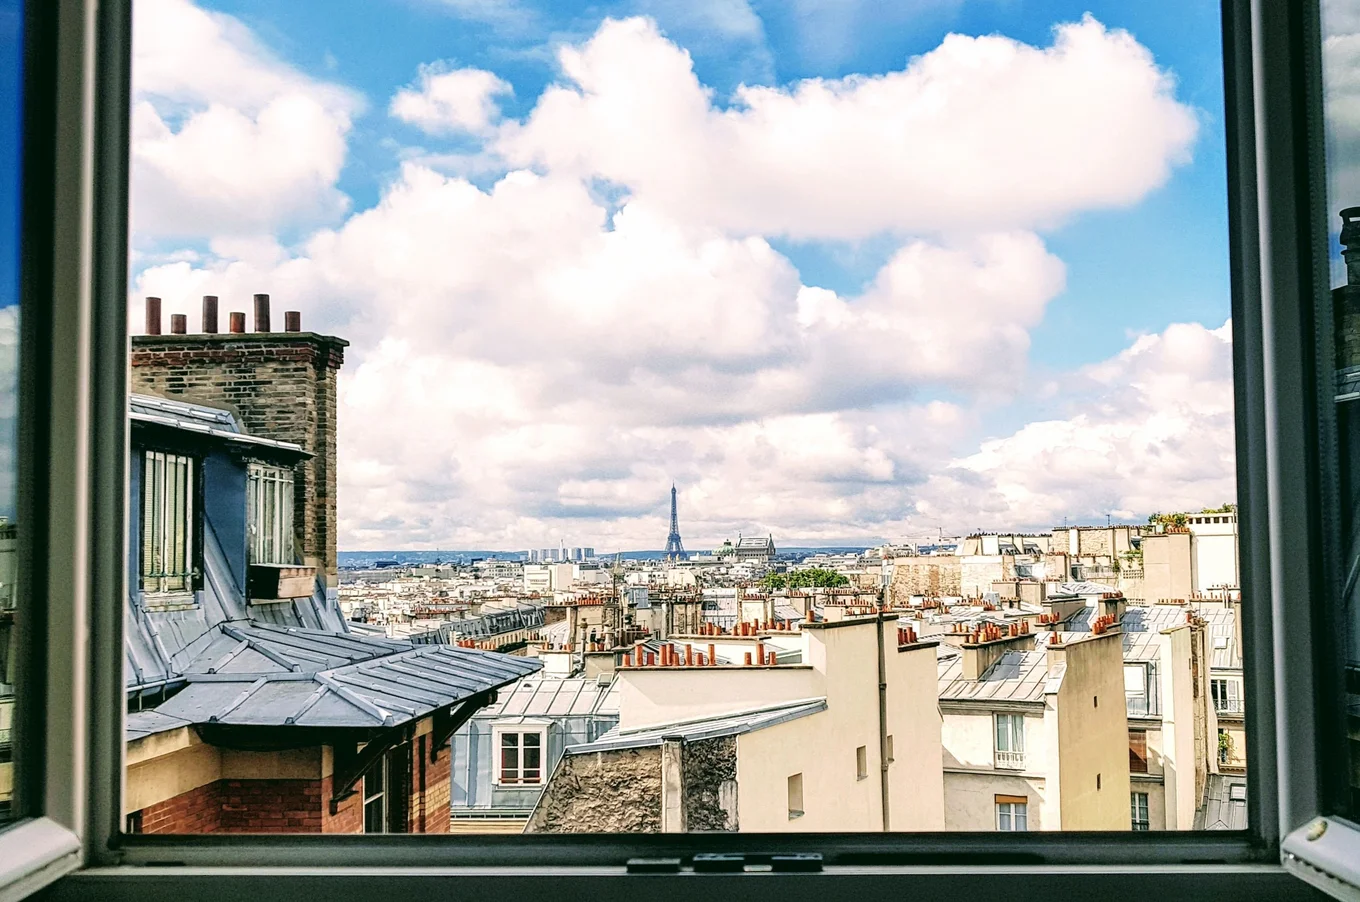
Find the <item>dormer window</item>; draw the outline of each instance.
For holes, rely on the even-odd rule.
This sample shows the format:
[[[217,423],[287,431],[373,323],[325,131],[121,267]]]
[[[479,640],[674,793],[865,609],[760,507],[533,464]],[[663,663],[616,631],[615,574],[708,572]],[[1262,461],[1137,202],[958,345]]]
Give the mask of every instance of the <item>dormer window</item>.
[[[187,593],[193,590],[193,549],[195,518],[194,463],[191,457],[148,450],[145,454],[142,491],[141,554],[141,585],[143,592],[156,594]]]
[[[249,469],[247,496],[248,512],[249,563],[254,564],[295,564],[293,539],[294,509],[293,502],[294,476],[291,469],[252,463]]]

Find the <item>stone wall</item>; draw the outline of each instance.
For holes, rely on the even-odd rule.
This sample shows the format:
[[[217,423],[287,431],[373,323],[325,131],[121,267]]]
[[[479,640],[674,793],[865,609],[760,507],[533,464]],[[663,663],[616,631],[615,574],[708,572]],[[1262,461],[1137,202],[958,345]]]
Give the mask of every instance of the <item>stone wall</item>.
[[[894,572],[889,588],[889,598],[891,602],[905,604],[912,595],[940,596],[959,595],[961,583],[961,558],[951,555],[899,557],[894,559]]]
[[[737,748],[734,736],[685,743],[682,758],[683,791],[687,832],[734,832],[738,831],[737,806],[736,762]]]
[[[554,773],[525,828],[525,833],[659,833],[661,829],[661,751],[659,746],[564,756]]]
[[[335,585],[337,572],[336,457],[336,380],[348,342],[338,338],[305,332],[132,336],[131,391],[230,405],[240,414],[243,428],[254,435],[297,443],[314,455],[295,469],[295,536],[304,564],[317,567],[329,585]]]

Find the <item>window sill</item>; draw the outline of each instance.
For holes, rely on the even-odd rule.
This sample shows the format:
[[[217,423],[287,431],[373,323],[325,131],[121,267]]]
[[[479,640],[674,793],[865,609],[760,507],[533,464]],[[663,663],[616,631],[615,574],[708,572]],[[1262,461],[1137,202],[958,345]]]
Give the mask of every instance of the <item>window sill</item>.
[[[141,605],[144,611],[159,613],[198,609],[199,605],[196,593],[190,592],[188,593],[143,593],[141,597]]]
[[[0,902],[24,899],[80,866],[80,840],[75,834],[50,819],[42,818],[20,822],[0,831]]]

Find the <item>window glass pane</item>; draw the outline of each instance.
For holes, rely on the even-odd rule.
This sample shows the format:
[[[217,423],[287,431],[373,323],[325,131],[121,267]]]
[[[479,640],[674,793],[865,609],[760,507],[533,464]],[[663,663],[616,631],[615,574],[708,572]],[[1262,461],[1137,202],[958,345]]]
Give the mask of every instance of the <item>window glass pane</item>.
[[[1216,719],[1208,680],[1241,676],[1220,28],[1213,5],[1085,4],[881,4],[883,15],[800,17],[777,3],[746,3],[736,32],[682,4],[629,0],[564,12],[548,0],[517,0],[509,29],[460,3],[342,4],[317,0],[137,0],[135,15],[131,363],[136,453],[193,457],[189,493],[149,480],[159,603],[129,608],[129,698],[143,728],[189,730],[222,756],[267,728],[279,748],[260,752],[259,780],[315,758],[297,831],[358,832],[367,820],[352,734],[376,748],[424,736],[441,743],[390,777],[383,829],[607,830],[996,831],[1001,816],[975,800],[1048,787],[1032,827],[1128,831],[1130,729],[1147,731],[1150,794],[1188,830],[1220,772],[1216,729],[1245,750],[1242,717]],[[213,817],[164,826],[153,814],[191,792],[244,798],[222,779],[168,793],[177,745],[134,730],[127,802],[152,829],[244,830],[264,817]],[[687,803],[634,818],[619,786],[655,787],[677,772]],[[1029,829],[1027,807],[1008,802],[1008,829]],[[200,595],[183,605],[171,589],[188,578]]]
[[[1360,21],[1346,3],[1322,3],[1324,118],[1326,133],[1329,260],[1331,273],[1331,297],[1320,299],[1334,328],[1335,375],[1332,383],[1324,386],[1323,395],[1334,398],[1338,480],[1340,491],[1341,528],[1327,532],[1335,538],[1344,586],[1329,636],[1335,639],[1334,682],[1343,692],[1342,702],[1323,719],[1335,727],[1327,744],[1338,765],[1330,770],[1327,804],[1353,817],[1360,817],[1360,586],[1354,576],[1360,556],[1360,403],[1360,253],[1360,121],[1354,114],[1360,95]]]
[[[22,3],[18,0],[0,0],[0,826],[19,815],[14,806],[16,762],[16,724],[15,711],[20,650],[17,620],[22,616],[17,575],[17,531],[23,525],[16,520],[16,399],[18,383],[20,156],[22,61]]]

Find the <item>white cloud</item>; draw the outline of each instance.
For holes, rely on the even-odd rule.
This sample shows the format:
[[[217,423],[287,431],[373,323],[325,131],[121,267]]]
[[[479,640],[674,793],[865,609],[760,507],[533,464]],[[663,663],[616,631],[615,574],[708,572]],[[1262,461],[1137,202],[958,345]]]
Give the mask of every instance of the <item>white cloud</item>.
[[[475,134],[485,134],[499,117],[500,112],[494,97],[513,92],[511,86],[491,72],[473,68],[448,70],[437,64],[421,66],[417,84],[402,89],[393,97],[389,109],[390,115],[432,134],[461,131]]]
[[[0,309],[0,516],[15,517],[17,474],[16,448],[18,375],[19,321],[19,305],[11,305]]]
[[[607,20],[587,44],[562,49],[559,60],[569,84],[547,89],[524,124],[507,124],[497,147],[512,163],[610,180],[674,218],[747,233],[815,238],[857,238],[887,230],[1013,229],[1050,225],[1079,210],[1130,205],[1167,180],[1173,165],[1186,161],[1197,130],[1196,114],[1173,98],[1174,81],[1127,32],[1110,30],[1090,18],[1057,28],[1053,45],[1042,50],[1004,37],[949,35],[938,48],[883,76],[802,80],[789,88],[753,87],[738,89],[735,107],[720,110],[695,76],[688,53],[663,38],[648,19]]]
[[[1236,498],[1230,326],[1211,330],[1196,323],[1173,324],[1160,334],[1142,336],[1120,355],[1076,373],[1063,390],[1074,412],[1070,418],[1030,423],[1009,436],[984,442],[977,452],[957,460],[930,479],[917,504],[918,515],[947,519],[954,528],[1046,528],[1068,516],[1077,521],[1100,522],[1108,512],[1117,517],[1140,517],[1155,511],[1196,509]]]
[[[200,236],[260,231],[292,222],[326,220],[344,212],[349,200],[335,188],[346,153],[346,137],[362,101],[349,90],[317,81],[273,58],[237,19],[204,10],[185,0],[138,0],[134,20],[134,102],[132,114],[132,212],[134,233],[140,241],[159,236]]]
[[[375,205],[292,246],[219,226],[207,252],[151,258],[136,279],[136,296],[154,294],[195,323],[200,295],[219,294],[226,309],[245,309],[252,292],[270,291],[280,309],[301,309],[305,326],[351,339],[340,395],[342,547],[531,547],[561,539],[602,548],[658,546],[664,538],[668,484],[680,482],[683,532],[699,547],[738,531],[825,542],[898,535],[941,517],[991,512],[1005,525],[1067,505],[1102,510],[1214,487],[1213,459],[1196,457],[1200,470],[1145,459],[1211,440],[1224,414],[1212,404],[1222,373],[1193,377],[1194,348],[1226,346],[1226,338],[1168,331],[1061,383],[1061,400],[1077,390],[1084,412],[977,447],[978,424],[988,405],[1025,393],[1031,331],[1064,285],[1065,269],[1034,230],[1078,210],[1135,202],[1186,154],[1195,124],[1143,47],[1090,21],[1063,29],[1047,51],[999,38],[954,38],[897,74],[745,91],[739,108],[717,110],[681,51],[642,20],[606,23],[592,41],[562,57],[576,87],[547,90],[525,123],[495,125],[495,76],[484,72],[444,93],[431,69],[392,112],[422,125],[486,133],[489,148],[537,169],[505,172],[485,188],[408,159]],[[809,284],[769,240],[773,234],[894,239],[898,248],[861,291],[839,293]],[[260,118],[279,90],[264,66],[254,115]],[[1087,442],[1098,459],[1072,470]]]

